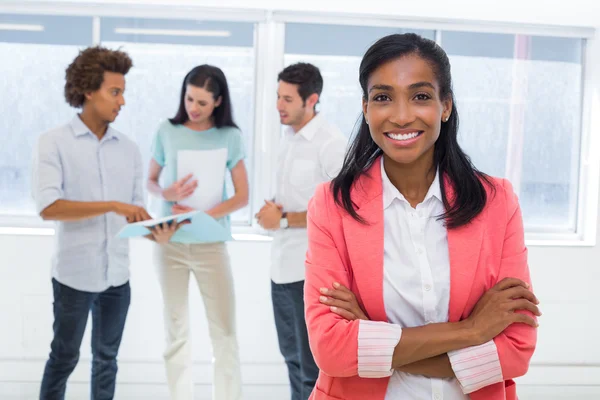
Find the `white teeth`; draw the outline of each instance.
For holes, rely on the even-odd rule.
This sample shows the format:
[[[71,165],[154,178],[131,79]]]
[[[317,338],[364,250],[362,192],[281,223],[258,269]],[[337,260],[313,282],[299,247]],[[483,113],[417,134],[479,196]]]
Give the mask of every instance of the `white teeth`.
[[[404,134],[400,134],[388,133],[387,136],[395,140],[403,141],[404,140],[408,140],[417,137],[419,133],[418,132],[414,132],[412,133]]]

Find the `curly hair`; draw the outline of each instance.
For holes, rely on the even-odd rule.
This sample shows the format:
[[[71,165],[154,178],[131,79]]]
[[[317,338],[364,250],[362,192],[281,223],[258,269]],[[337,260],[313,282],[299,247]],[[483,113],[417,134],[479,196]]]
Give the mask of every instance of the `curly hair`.
[[[85,99],[85,93],[98,90],[102,86],[104,72],[112,72],[126,75],[133,64],[131,59],[126,52],[112,50],[99,46],[93,46],[80,51],[78,56],[74,60],[67,68],[65,75],[66,81],[64,91],[65,98],[68,104],[76,108],[82,107]]]

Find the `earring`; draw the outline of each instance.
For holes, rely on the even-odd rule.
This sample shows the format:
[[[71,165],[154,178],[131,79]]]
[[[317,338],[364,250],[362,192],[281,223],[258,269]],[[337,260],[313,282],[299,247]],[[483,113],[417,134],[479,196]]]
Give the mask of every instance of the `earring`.
[[[444,122],[448,122],[449,118],[449,116],[448,116],[442,121]]]
[[[369,121],[365,119],[366,124],[369,125]]]

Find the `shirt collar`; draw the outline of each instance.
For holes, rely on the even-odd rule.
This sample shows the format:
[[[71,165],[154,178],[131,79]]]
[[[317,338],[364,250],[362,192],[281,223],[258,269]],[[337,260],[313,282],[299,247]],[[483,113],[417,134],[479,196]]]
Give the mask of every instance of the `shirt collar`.
[[[320,113],[318,113],[301,129],[296,134],[301,136],[308,141],[312,141],[315,135],[321,126],[324,120]],[[288,132],[293,135],[294,135],[293,129],[289,126]]]
[[[381,171],[383,191],[383,205],[384,209],[388,208],[396,198],[400,200],[409,203],[406,199],[392,183],[384,170],[383,157],[381,157]],[[427,193],[423,202],[424,203],[432,197],[437,198],[440,202],[442,199],[439,177],[439,170],[438,168],[434,179]]]
[[[75,115],[71,121],[70,125],[72,129],[75,136],[78,137],[88,134],[94,135],[89,128],[85,124],[78,115]],[[118,132],[109,125],[107,129],[106,133],[103,139],[106,138],[106,140],[113,139],[119,139]]]

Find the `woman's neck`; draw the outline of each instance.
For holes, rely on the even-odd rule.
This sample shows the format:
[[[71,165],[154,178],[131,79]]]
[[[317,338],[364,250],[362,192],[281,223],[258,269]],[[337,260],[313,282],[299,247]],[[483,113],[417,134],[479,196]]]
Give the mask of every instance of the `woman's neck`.
[[[215,125],[212,118],[201,122],[195,123],[188,120],[183,124],[188,128],[197,131],[204,131],[213,128]]]
[[[436,172],[433,161],[433,152],[426,154],[412,164],[404,164],[398,163],[384,155],[384,170],[391,182],[412,206],[414,209],[419,204],[423,202],[431,185],[435,179]]]

